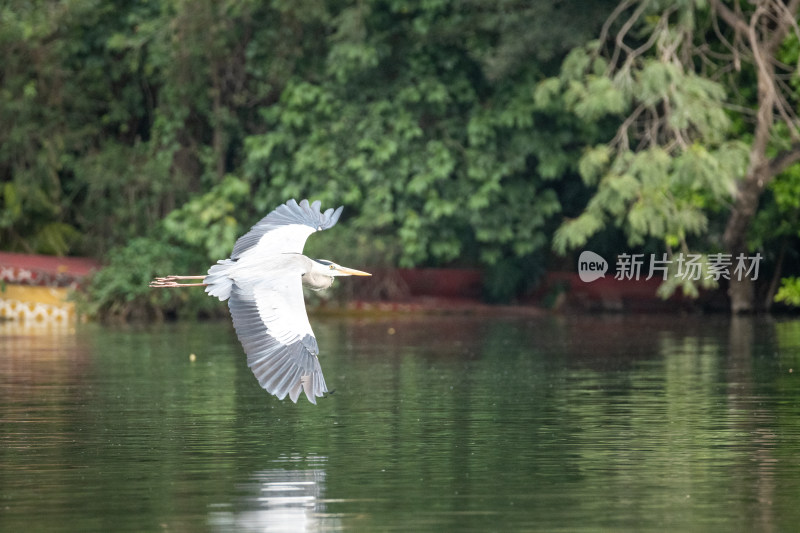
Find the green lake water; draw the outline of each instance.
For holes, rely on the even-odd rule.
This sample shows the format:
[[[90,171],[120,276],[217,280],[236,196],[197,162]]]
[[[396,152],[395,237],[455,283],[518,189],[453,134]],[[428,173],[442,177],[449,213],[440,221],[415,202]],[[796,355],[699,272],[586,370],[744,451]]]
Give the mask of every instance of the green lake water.
[[[327,383],[334,393],[314,404],[278,400],[258,387],[229,322],[107,327],[92,324],[63,327],[0,323],[0,531],[162,532],[245,531],[796,531],[800,514],[800,320],[654,315],[513,317],[461,316],[394,316],[376,319],[312,317]]]

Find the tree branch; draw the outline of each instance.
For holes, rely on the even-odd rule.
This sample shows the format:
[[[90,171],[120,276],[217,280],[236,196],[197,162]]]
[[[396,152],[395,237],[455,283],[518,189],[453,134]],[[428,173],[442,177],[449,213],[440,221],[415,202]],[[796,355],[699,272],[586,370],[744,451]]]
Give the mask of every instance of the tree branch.
[[[768,162],[769,173],[773,176],[781,172],[793,164],[800,162],[800,142],[794,144],[789,148],[779,153]]]
[[[740,17],[719,0],[710,0],[710,4],[716,13],[730,26],[739,33],[748,33],[748,26],[744,19]]]
[[[777,26],[774,30],[770,32],[770,37],[767,43],[767,48],[770,52],[770,55],[774,55],[786,36],[790,28],[797,28],[797,24],[795,18],[800,3],[796,0],[792,0],[786,5],[779,1],[772,2],[776,8]]]
[[[624,23],[615,38],[616,45],[612,59],[609,64],[609,68],[612,72],[615,69],[620,50],[624,50],[629,56],[629,60],[632,52],[631,48],[625,44],[624,39],[627,34],[633,26],[639,19],[644,12],[647,6],[647,2],[642,2],[634,11],[630,18]]]
[[[622,12],[630,7],[634,2],[634,0],[626,0],[617,5],[617,6],[606,20],[603,25],[600,33],[599,40],[600,43],[605,43],[607,38],[610,27],[616,19],[620,16]]]

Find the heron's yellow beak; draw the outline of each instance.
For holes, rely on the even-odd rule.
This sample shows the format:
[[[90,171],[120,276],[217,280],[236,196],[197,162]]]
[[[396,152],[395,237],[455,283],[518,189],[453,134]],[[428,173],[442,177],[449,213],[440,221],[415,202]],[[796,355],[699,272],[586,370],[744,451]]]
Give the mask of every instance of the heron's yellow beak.
[[[335,270],[340,275],[368,276],[371,276],[372,274],[354,269],[349,268],[340,266],[337,266]]]

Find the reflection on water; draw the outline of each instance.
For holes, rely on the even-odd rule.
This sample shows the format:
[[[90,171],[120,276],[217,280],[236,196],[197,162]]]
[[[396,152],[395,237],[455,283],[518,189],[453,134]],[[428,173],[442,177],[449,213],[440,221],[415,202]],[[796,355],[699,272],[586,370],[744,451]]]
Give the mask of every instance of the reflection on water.
[[[86,325],[54,328],[0,323],[0,531],[533,531],[791,531],[800,518],[800,321],[759,318],[636,316],[540,317],[437,316],[315,320],[327,384],[336,391],[318,404],[280,402],[264,392],[251,375],[229,322],[117,327]]]
[[[285,468],[276,468],[259,471],[252,475],[252,480],[238,487],[248,494],[233,504],[212,505],[209,522],[215,529],[225,531],[296,532],[319,531],[335,531],[341,529],[339,519],[334,516],[326,516],[323,496],[325,481],[325,457],[313,456],[305,457],[280,457],[275,463],[285,463]],[[292,464],[305,467],[301,470],[291,470]],[[241,507],[238,511],[227,509]]]

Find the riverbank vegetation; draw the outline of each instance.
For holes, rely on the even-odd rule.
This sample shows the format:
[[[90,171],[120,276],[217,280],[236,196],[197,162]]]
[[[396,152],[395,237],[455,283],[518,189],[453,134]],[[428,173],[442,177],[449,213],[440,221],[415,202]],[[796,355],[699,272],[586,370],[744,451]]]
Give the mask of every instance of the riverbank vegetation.
[[[761,285],[731,284],[731,308],[741,312],[770,306],[776,293],[786,302],[800,301],[797,266],[800,201],[800,130],[797,118],[799,45],[796,2],[650,1],[550,2],[407,1],[253,0],[12,2],[0,5],[0,124],[0,248],[31,253],[90,255],[109,264],[89,292],[95,314],[181,308],[183,295],[148,293],[145,282],[158,273],[202,272],[207,264],[228,254],[237,235],[286,199],[308,197],[330,205],[346,205],[343,221],[334,234],[315,237],[309,247],[336,251],[336,260],[354,265],[479,266],[485,269],[490,300],[509,300],[529,289],[543,271],[574,265],[573,254],[589,248],[609,258],[621,252],[762,254]]]

